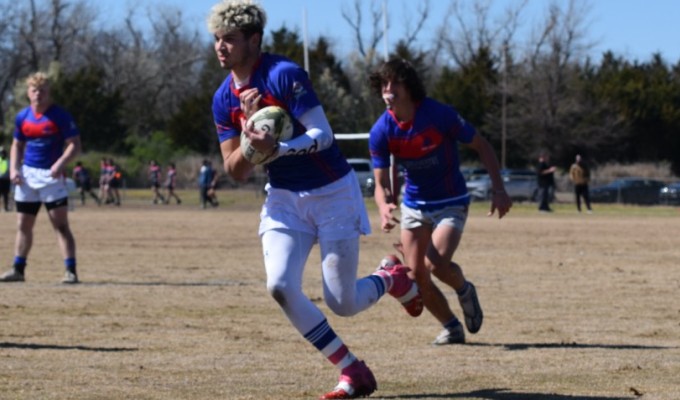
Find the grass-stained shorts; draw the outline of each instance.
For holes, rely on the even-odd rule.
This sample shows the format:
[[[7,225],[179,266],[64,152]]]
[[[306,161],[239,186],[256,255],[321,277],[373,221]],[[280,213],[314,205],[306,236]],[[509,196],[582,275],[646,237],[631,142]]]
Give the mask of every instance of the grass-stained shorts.
[[[295,192],[283,189],[272,188],[268,184],[265,189],[268,194],[261,212],[261,220],[259,230],[260,235],[269,230],[278,229],[288,229],[312,234],[320,240],[340,240],[356,238],[362,235],[370,234],[371,228],[361,191],[354,171],[350,170],[345,176],[327,185],[307,191]]]

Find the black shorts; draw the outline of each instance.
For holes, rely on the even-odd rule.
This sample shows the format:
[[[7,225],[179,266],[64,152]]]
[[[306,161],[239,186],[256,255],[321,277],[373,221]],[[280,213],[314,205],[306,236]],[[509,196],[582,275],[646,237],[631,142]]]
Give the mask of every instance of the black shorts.
[[[0,179],[0,192],[1,194],[5,194],[9,193],[11,185],[9,179]]]

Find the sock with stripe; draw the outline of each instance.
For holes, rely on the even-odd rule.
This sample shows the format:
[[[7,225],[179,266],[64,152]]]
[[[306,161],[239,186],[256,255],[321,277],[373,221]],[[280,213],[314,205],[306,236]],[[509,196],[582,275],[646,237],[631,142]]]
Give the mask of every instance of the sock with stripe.
[[[323,321],[303,336],[314,346],[337,368],[341,370],[349,366],[358,359],[351,353],[347,347],[331,328],[325,318]]]

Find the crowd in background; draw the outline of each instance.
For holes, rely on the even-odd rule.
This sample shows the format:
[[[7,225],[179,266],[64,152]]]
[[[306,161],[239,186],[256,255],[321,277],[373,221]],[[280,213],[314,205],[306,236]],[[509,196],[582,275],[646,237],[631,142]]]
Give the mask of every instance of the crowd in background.
[[[85,206],[90,199],[96,205],[121,206],[124,196],[122,192],[129,187],[130,181],[125,175],[124,168],[111,157],[102,157],[99,163],[99,172],[98,177],[82,160],[78,160],[73,167],[70,174],[64,176],[69,190],[81,206]],[[170,204],[172,200],[178,205],[182,204],[182,200],[176,191],[178,187],[178,171],[176,163],[170,162],[163,166],[155,160],[150,160],[146,173],[146,180],[141,184],[150,187],[151,195],[149,199],[152,204]],[[216,192],[220,175],[209,159],[203,159],[196,174],[190,174],[195,181],[190,187],[198,188],[199,205],[203,208],[215,207],[219,205]],[[0,206],[5,213],[13,210],[12,194],[13,188],[9,178],[9,158],[6,149],[0,145]],[[133,183],[134,188],[140,186],[136,179]]]

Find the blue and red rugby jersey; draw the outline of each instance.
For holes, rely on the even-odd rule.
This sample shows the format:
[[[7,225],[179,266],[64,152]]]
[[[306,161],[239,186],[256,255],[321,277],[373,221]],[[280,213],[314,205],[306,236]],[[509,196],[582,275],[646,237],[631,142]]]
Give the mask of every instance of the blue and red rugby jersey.
[[[403,202],[407,207],[423,210],[434,210],[454,205],[467,205],[470,201],[464,178],[460,170],[458,143],[470,143],[475,135],[475,128],[463,119],[455,108],[441,103],[430,98],[426,98],[417,106],[413,121],[400,124],[391,111],[387,109],[371,128],[369,142],[370,154],[374,168],[388,168],[390,164],[390,154],[394,154],[396,162],[405,168],[405,187]]]
[[[150,180],[152,184],[159,184],[161,177],[161,167],[157,165],[150,165],[149,168],[149,180]]]
[[[306,112],[320,104],[306,72],[291,60],[278,55],[264,53],[252,71],[249,84],[240,88],[236,88],[231,73],[214,94],[212,110],[220,143],[240,135],[242,112],[240,108],[239,93],[245,89],[256,87],[261,95],[260,108],[273,105],[279,106],[287,110],[293,120],[294,130],[293,137],[298,137],[307,131],[297,119]],[[331,183],[346,175],[351,169],[334,140],[330,147],[316,153],[291,156],[282,156],[267,165],[270,186],[285,189],[296,192],[314,189]]]
[[[14,139],[26,143],[23,161],[24,165],[36,168],[48,169],[63,155],[65,139],[78,136],[79,132],[70,114],[63,109],[55,105],[51,105],[42,115],[35,115],[30,106],[18,112],[15,122]]]

